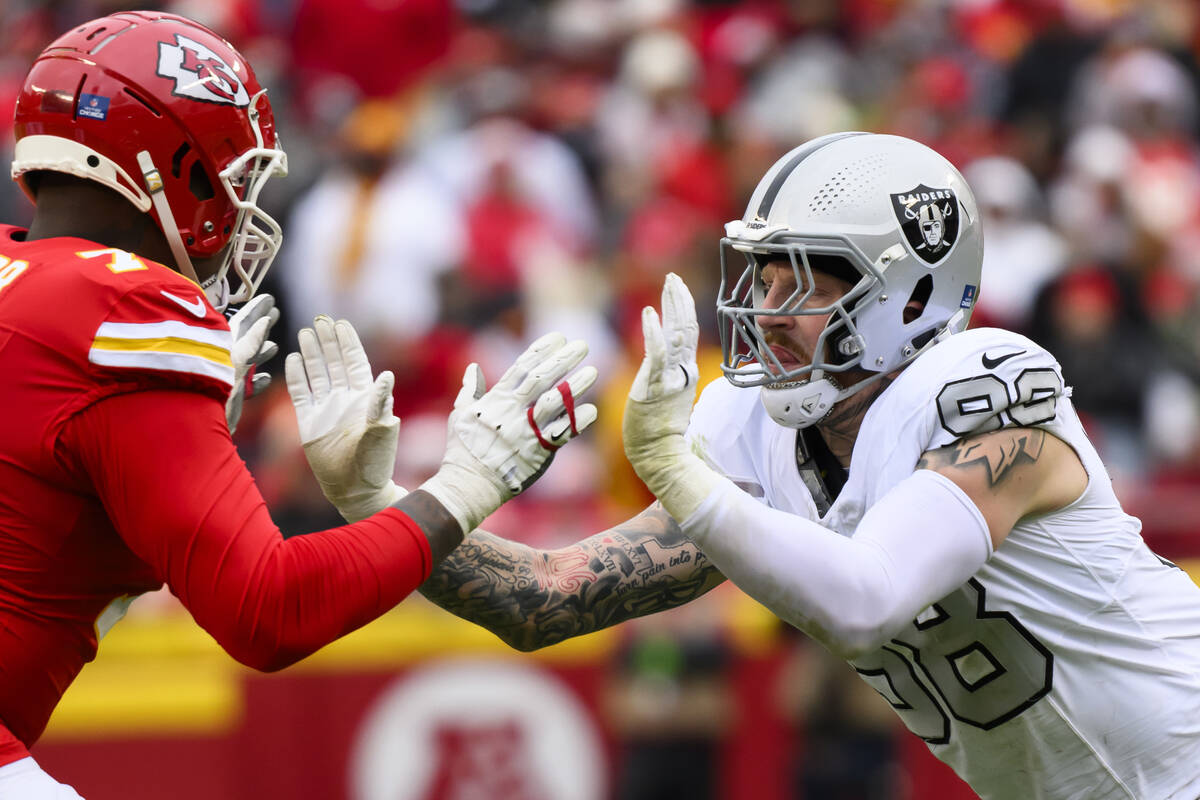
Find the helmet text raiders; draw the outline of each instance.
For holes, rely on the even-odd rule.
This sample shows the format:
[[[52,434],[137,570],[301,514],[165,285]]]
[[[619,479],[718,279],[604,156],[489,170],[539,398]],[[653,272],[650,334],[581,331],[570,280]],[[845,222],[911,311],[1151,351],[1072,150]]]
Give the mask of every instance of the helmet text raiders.
[[[738,386],[761,386],[763,403],[777,423],[800,429],[818,422],[839,402],[907,363],[942,337],[964,330],[978,294],[982,257],[982,237],[974,195],[958,171],[942,156],[915,141],[896,136],[849,132],[828,135],[803,144],[780,158],[757,185],[743,218],[727,224],[722,246],[722,278],[718,312],[726,378]],[[828,316],[811,364],[784,367],[764,339],[758,316]],[[760,271],[766,261],[791,262],[798,290],[777,308],[763,308],[764,291]],[[847,279],[851,289],[830,306],[811,306],[814,268]],[[904,309],[913,300],[924,308],[915,318],[906,319]]]

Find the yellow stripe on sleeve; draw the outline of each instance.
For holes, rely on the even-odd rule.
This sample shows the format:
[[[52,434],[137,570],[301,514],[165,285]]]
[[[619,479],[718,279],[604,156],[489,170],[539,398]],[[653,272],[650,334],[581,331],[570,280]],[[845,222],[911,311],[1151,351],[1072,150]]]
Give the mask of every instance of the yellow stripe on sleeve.
[[[229,350],[220,346],[176,337],[167,337],[138,339],[97,336],[93,341],[92,350],[98,350],[128,352],[160,352],[187,355],[201,358],[223,366],[233,367]]]

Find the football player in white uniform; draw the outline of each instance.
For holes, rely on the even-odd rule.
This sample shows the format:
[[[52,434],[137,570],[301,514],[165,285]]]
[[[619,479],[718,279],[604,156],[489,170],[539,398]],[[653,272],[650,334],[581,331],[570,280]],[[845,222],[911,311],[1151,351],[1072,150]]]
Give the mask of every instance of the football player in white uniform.
[[[1152,554],[1114,495],[1104,467],[1079,423],[1057,362],[1028,338],[995,329],[964,331],[979,290],[982,238],[974,196],[956,169],[936,152],[900,137],[843,132],[811,141],[782,157],[761,180],[742,220],[729,223],[722,253],[724,276],[718,305],[726,378],[707,386],[695,408],[697,324],[691,295],[675,275],[665,282],[662,320],[648,307],[643,318],[647,354],[629,395],[624,431],[627,456],[660,502],[633,520],[559,551],[537,551],[476,530],[421,588],[427,597],[526,650],[688,601],[726,578],[842,657],[895,708],[905,724],[984,798],[1189,798],[1200,797],[1200,591],[1182,570]]]

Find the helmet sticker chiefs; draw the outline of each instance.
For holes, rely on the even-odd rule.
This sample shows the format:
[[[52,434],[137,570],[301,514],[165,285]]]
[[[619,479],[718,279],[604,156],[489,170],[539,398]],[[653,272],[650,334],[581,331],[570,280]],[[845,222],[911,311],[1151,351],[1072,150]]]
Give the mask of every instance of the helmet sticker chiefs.
[[[214,51],[202,44],[181,34],[175,34],[175,45],[159,42],[157,74],[162,77],[174,80],[175,84],[171,94],[205,102],[232,104],[242,108],[249,104],[249,94],[233,68]]]

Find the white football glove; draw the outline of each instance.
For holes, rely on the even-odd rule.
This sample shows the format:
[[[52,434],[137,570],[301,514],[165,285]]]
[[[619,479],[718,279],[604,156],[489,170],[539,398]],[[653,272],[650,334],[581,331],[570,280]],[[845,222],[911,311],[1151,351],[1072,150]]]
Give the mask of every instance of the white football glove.
[[[677,521],[683,523],[715,486],[716,474],[690,450],[684,438],[689,423],[699,375],[696,359],[699,329],[693,298],[683,281],[673,272],[666,277],[662,294],[663,322],[652,307],[644,307],[642,316],[645,356],[628,395],[623,423],[623,437],[626,454],[638,475]]]
[[[312,326],[299,331],[300,352],[288,354],[285,364],[287,386],[295,408],[303,450],[326,497],[349,523],[359,521],[395,503],[407,492],[392,481],[400,420],[392,414],[394,374],[386,370],[372,381],[371,368],[356,332],[349,322],[319,315]]]
[[[485,394],[484,375],[477,364],[469,365],[449,419],[447,448],[440,470],[420,487],[434,496],[459,521],[465,535],[502,504],[531,485],[549,465],[555,450],[594,422],[598,414],[594,404],[577,404],[578,397],[594,384],[598,372],[591,365],[578,370],[568,379],[563,379],[588,353],[584,341],[567,342],[561,334],[551,333],[535,341]]]
[[[268,339],[271,327],[278,321],[280,314],[271,295],[264,293],[256,296],[240,308],[228,321],[232,336],[231,359],[234,371],[233,385],[226,404],[227,425],[230,433],[234,432],[242,414],[244,399],[261,393],[270,383],[271,377],[267,372],[256,372],[248,385],[246,379],[251,370],[271,359],[278,351],[277,345]]]

